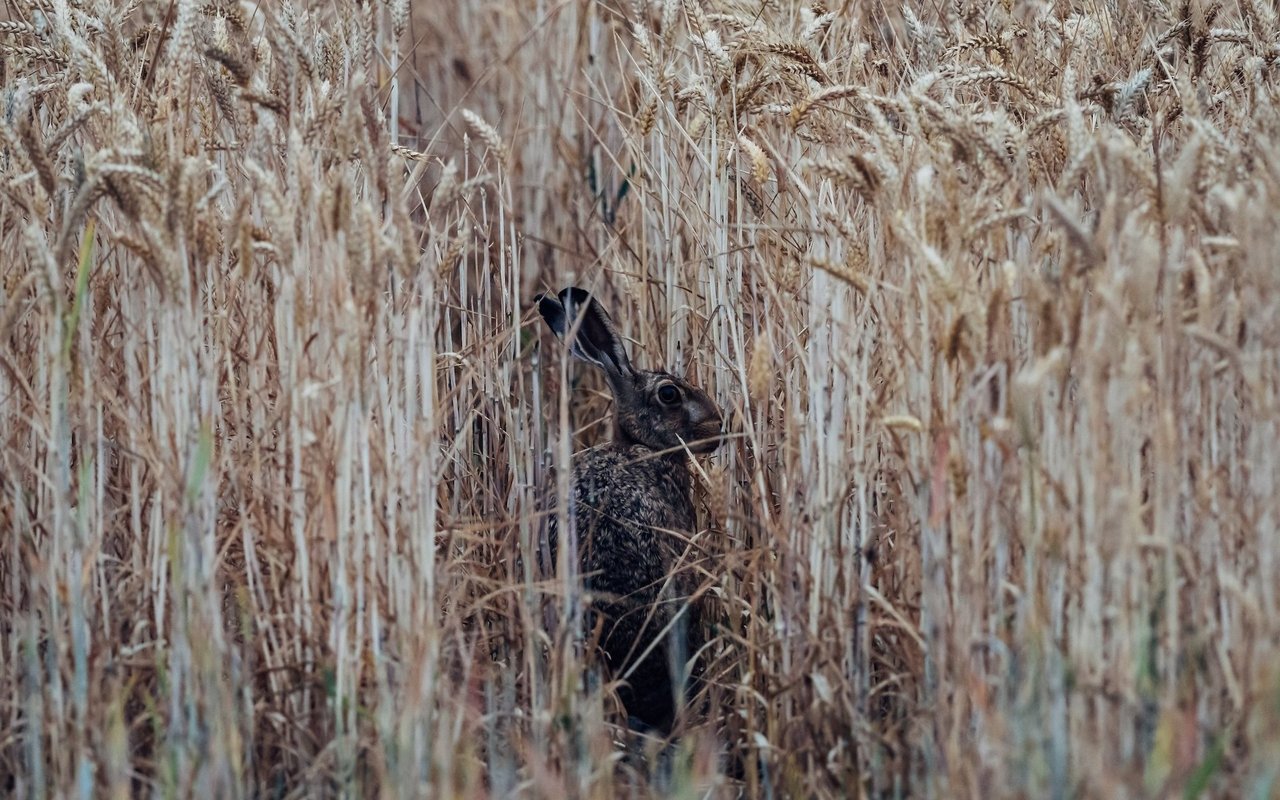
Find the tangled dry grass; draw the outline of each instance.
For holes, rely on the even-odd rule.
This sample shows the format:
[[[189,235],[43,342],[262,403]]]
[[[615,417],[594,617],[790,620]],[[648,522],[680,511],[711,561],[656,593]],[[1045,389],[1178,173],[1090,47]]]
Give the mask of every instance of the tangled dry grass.
[[[794,4],[767,0],[469,2],[5,0],[0,17],[0,635],[0,791],[21,796],[456,796],[1277,797],[1280,765],[1280,225],[1280,27],[1269,3],[1142,0]],[[658,769],[619,751],[609,690],[584,668],[577,641],[542,625],[578,596],[566,580],[539,581],[527,567],[538,533],[534,496],[574,449],[604,436],[608,398],[596,377],[568,365],[529,307],[534,293],[577,282],[618,308],[637,361],[686,373],[733,413],[736,438],[700,468],[702,583],[713,612],[707,714]]]

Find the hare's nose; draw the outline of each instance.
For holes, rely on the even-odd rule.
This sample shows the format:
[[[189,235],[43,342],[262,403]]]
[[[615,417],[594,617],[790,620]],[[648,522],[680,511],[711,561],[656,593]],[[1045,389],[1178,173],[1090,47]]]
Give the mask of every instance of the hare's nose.
[[[689,421],[696,425],[707,426],[714,424],[718,425],[722,424],[722,418],[718,410],[706,404],[697,404],[687,410]]]

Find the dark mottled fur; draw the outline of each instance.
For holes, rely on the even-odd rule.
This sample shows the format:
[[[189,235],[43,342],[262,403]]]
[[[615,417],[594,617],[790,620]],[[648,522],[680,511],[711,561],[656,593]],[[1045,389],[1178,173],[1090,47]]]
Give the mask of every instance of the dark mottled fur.
[[[665,732],[670,730],[677,710],[672,674],[673,660],[682,663],[696,648],[689,635],[698,630],[697,604],[688,602],[698,584],[686,546],[696,524],[687,451],[709,453],[720,444],[722,417],[717,407],[705,393],[669,373],[638,370],[631,366],[621,340],[604,309],[581,288],[564,289],[557,298],[539,297],[539,311],[554,332],[569,341],[573,355],[603,369],[615,401],[613,440],[573,456],[571,517],[577,536],[580,566],[586,588],[595,599],[588,620],[589,629],[601,624],[600,644],[606,664],[617,678],[635,666],[619,694],[629,716],[648,727]],[[555,552],[554,523],[549,528],[549,544]],[[662,635],[656,646],[636,665],[637,660]]]

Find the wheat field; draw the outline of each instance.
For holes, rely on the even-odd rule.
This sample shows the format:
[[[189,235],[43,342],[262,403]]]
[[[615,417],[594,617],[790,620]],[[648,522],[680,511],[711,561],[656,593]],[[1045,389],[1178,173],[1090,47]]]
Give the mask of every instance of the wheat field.
[[[0,24],[0,794],[22,797],[455,797],[1280,798],[1280,22],[1265,0],[1026,0],[881,3],[762,0],[208,0],[3,0]],[[707,389],[732,421],[727,444],[695,467],[707,669],[699,715],[673,743],[636,746],[621,731],[616,698],[567,620],[583,596],[569,576],[536,574],[539,487],[561,485],[572,452],[609,436],[609,396],[599,376],[572,362],[532,309],[537,293],[578,284],[612,308],[640,366],[665,367]]]

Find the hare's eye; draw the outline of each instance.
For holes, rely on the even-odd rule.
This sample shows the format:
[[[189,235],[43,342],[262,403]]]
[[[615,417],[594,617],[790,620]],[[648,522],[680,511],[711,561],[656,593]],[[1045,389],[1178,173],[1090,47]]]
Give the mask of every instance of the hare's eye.
[[[657,396],[660,402],[666,405],[674,405],[680,402],[680,393],[676,386],[668,383],[663,385],[658,389]]]

